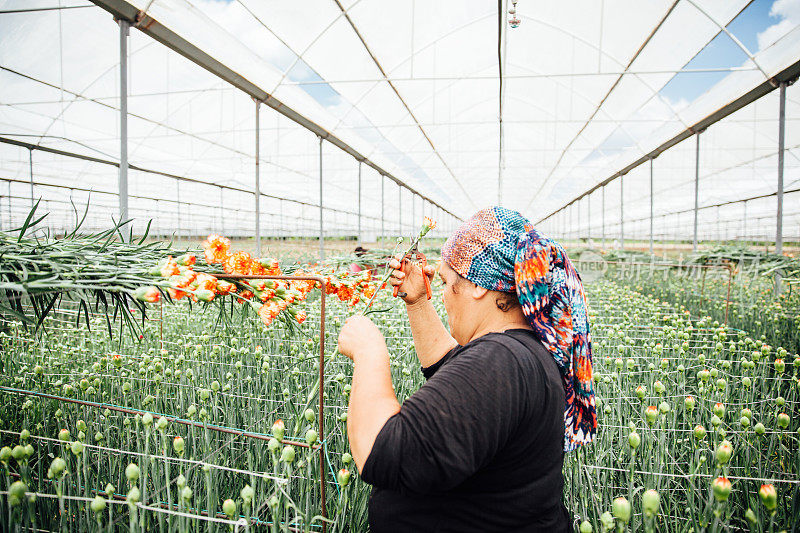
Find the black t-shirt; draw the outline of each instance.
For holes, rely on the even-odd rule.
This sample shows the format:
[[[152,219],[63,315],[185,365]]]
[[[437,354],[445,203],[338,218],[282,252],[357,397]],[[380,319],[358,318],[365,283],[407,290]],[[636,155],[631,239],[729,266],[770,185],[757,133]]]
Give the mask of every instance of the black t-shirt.
[[[559,371],[551,355],[529,330],[518,329],[488,334],[450,351],[439,362],[422,370],[428,382],[402,404],[401,410],[387,421],[379,433],[363,469],[362,478],[374,486],[369,503],[369,519],[371,532],[480,532],[497,531],[561,533],[571,530],[569,515],[562,501],[563,484],[564,390]]]

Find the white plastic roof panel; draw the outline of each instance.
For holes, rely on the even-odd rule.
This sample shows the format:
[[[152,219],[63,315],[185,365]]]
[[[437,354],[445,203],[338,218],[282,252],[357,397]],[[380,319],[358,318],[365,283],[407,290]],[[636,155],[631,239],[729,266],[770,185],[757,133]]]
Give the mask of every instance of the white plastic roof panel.
[[[537,219],[564,205],[800,60],[800,0],[575,0],[518,0],[517,13],[522,25],[512,30],[502,12],[501,62],[498,66],[498,5],[481,1],[312,0],[302,3],[273,0],[127,0],[129,4],[342,141],[390,173],[465,218],[477,208],[497,202],[499,176],[503,177],[502,203]],[[129,155],[131,164],[191,180],[176,188],[174,178],[137,171],[131,190],[141,197],[131,208],[143,214],[157,202],[164,213],[174,208],[183,221],[190,220],[188,202],[208,202],[209,189],[239,206],[241,225],[251,217],[254,161],[255,104],[246,94],[135,28],[129,40]],[[86,0],[0,0],[0,10],[79,6],[72,9],[0,14],[0,136],[115,162],[119,157],[119,29],[106,11]],[[703,133],[702,156],[709,169],[700,201],[709,204],[774,192],[777,97],[771,93]],[[262,105],[260,124],[263,192],[310,204],[318,202],[319,140],[309,131]],[[52,206],[59,205],[53,191],[58,183],[95,190],[113,212],[115,167],[38,153],[36,163]],[[660,155],[655,164],[660,213],[667,219],[686,207],[686,192],[692,189],[694,142],[691,138]],[[325,142],[323,161],[330,218],[345,231],[352,227],[357,161]],[[634,226],[649,213],[649,165],[631,170],[625,178],[626,215]],[[14,178],[12,196],[24,196],[23,178],[28,178],[27,149],[0,144],[0,175]],[[786,187],[796,187],[798,105],[792,88],[787,106]],[[298,231],[314,232],[313,206],[275,200],[274,206],[298,216]],[[371,199],[380,202],[380,180],[374,169],[363,169]],[[142,191],[181,189],[181,207],[172,198],[148,199]],[[396,185],[387,183],[385,213],[399,214]],[[194,224],[211,227],[220,214],[192,214]],[[412,200],[404,199],[403,217],[410,217]],[[600,211],[596,194],[585,203]],[[280,217],[272,212],[269,224],[280,225]],[[503,73],[501,99],[499,66]]]

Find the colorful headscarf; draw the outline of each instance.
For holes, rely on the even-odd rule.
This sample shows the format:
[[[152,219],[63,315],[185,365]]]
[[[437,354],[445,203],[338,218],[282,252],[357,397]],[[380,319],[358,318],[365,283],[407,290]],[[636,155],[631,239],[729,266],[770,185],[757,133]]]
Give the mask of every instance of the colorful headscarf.
[[[459,227],[442,247],[442,260],[463,277],[486,289],[505,292],[516,291],[524,314],[537,337],[552,355],[560,371],[565,391],[565,433],[564,450],[569,451],[592,441],[596,433],[597,419],[592,379],[592,352],[585,296],[581,279],[561,245],[538,232],[528,220],[517,212],[501,207],[482,209]]]

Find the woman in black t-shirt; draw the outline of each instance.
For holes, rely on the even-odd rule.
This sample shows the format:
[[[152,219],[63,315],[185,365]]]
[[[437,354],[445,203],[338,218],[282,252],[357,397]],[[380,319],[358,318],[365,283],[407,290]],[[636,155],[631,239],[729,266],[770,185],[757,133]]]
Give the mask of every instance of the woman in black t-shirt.
[[[518,213],[497,207],[481,211],[463,225],[444,245],[440,273],[450,332],[446,330],[425,294],[423,276],[433,276],[433,269],[405,268],[403,273],[397,260],[389,264],[396,269],[390,282],[403,291],[416,351],[427,382],[400,406],[392,389],[387,348],[382,335],[367,317],[349,318],[339,337],[339,350],[355,361],[348,419],[348,433],[352,454],[364,480],[375,487],[368,507],[371,531],[569,531],[573,526],[562,501],[564,452],[592,440],[596,426],[591,377],[591,349],[581,281],[560,246],[541,235]]]

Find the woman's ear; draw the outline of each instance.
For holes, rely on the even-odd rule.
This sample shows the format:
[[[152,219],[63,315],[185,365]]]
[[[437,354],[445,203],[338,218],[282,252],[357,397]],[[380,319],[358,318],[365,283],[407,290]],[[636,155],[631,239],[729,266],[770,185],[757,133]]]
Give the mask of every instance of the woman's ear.
[[[486,295],[489,291],[485,288],[475,284],[474,288],[472,292],[472,295],[474,299],[479,299]]]

